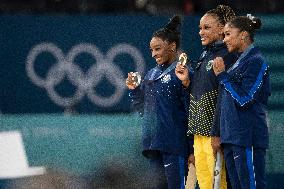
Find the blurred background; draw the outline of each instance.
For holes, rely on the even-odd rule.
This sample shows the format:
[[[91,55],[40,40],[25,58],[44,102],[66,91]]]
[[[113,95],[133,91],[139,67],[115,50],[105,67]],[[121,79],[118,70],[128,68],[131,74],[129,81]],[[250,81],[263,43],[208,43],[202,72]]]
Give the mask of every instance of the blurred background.
[[[130,110],[130,103],[124,82],[129,71],[137,71],[143,74],[154,65],[149,49],[149,42],[154,31],[164,26],[173,14],[183,15],[182,32],[182,50],[189,54],[190,60],[197,60],[202,50],[198,33],[199,18],[208,10],[214,8],[219,4],[230,5],[238,15],[252,14],[261,18],[264,25],[255,36],[255,43],[259,46],[269,63],[271,72],[272,94],[269,101],[269,117],[270,147],[267,154],[267,164],[268,188],[280,188],[284,183],[284,146],[284,41],[284,2],[280,0],[175,0],[106,0],[102,1],[88,0],[0,0],[0,7],[0,109],[0,132],[17,130],[21,133],[29,166],[43,166],[49,170],[47,176],[29,177],[22,179],[0,179],[0,188],[9,188],[12,182],[12,188],[27,186],[44,180],[61,184],[59,188],[71,188],[67,183],[80,188],[128,188],[149,188],[150,181],[144,179],[148,166],[141,154],[141,118]],[[5,146],[0,146],[0,157],[4,150]],[[59,179],[53,179],[59,175]]]
[[[187,15],[191,15],[204,12],[215,7],[218,4],[224,4],[229,5],[232,7],[238,12],[266,13],[280,13],[284,11],[283,0],[236,0],[232,1],[228,0],[178,0],[174,1],[168,0],[108,0],[101,1],[89,0],[1,0],[1,13],[6,14],[57,14],[55,15],[75,14],[131,14],[135,15],[140,14],[149,14],[153,15],[179,13]]]

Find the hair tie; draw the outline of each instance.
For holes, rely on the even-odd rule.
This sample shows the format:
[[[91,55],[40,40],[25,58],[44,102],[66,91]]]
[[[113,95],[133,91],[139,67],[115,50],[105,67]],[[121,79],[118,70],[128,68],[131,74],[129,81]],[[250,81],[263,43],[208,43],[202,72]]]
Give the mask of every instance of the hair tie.
[[[254,19],[256,18],[250,14],[247,14],[247,16],[252,22],[253,23],[255,24],[256,22]]]

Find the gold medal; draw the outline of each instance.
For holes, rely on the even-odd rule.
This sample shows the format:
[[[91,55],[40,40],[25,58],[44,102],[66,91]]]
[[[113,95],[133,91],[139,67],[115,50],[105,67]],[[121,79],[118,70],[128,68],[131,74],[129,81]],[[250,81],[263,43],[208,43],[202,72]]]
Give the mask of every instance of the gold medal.
[[[185,66],[187,62],[187,54],[185,53],[181,53],[179,57],[179,63],[183,66]]]

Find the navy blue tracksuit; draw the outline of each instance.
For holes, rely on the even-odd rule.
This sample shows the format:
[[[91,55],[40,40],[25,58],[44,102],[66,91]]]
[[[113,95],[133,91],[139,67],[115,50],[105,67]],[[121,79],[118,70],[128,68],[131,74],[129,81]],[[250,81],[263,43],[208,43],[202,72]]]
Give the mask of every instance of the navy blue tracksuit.
[[[150,159],[151,167],[159,178],[159,172],[162,171],[166,181],[168,188],[184,188],[184,170],[187,166],[186,163],[188,154],[187,139],[186,133],[187,131],[188,113],[189,91],[183,87],[182,83],[175,74],[175,66],[177,62],[174,62],[170,65],[158,65],[147,73],[141,85],[135,89],[130,91],[130,99],[131,97],[133,107],[143,116],[142,135],[143,139],[143,155]],[[158,183],[157,188],[164,188],[158,186],[164,184]]]
[[[213,129],[213,134],[218,128],[216,125],[220,125],[220,131],[221,142],[224,148],[224,154],[227,168],[233,189],[239,189],[254,188],[261,189],[266,187],[265,176],[265,153],[268,146],[267,110],[267,103],[270,92],[270,88],[268,66],[265,60],[257,48],[251,45],[241,55],[234,65],[226,72],[222,72],[217,76],[220,84],[220,93],[217,106],[218,112],[215,126]]]

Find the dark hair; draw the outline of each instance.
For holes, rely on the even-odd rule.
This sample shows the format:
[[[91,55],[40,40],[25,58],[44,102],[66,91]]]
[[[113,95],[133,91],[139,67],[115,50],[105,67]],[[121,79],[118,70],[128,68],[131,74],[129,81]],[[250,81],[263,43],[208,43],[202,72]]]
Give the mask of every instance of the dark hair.
[[[230,21],[236,17],[235,13],[232,9],[231,7],[224,5],[219,5],[214,9],[210,10],[205,13],[208,14],[218,17],[217,18],[222,25],[224,25],[229,21]]]
[[[167,41],[171,43],[175,42],[176,44],[177,50],[180,46],[180,35],[181,17],[178,15],[174,15],[170,20],[166,25],[166,26],[158,30],[153,33],[152,37],[157,37]]]
[[[241,31],[247,31],[249,34],[251,40],[254,41],[254,38],[255,30],[260,29],[262,24],[260,19],[256,17],[249,15],[247,16],[239,16],[234,19],[228,23],[230,27],[231,26],[237,28]]]

